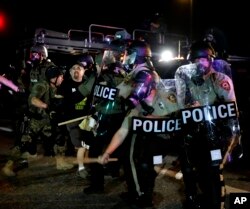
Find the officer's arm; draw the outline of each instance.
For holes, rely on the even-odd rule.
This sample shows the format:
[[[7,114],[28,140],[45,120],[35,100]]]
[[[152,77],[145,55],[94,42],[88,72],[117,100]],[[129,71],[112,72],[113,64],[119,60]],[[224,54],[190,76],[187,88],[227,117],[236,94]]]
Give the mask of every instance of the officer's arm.
[[[47,109],[48,107],[48,105],[38,98],[36,97],[31,97],[31,104],[36,107],[43,109]]]
[[[120,128],[119,128],[112,138],[111,142],[110,143],[105,151],[101,157],[100,155],[99,161],[101,164],[105,164],[108,163],[109,158],[112,153],[122,144],[128,134],[128,129],[122,127]]]
[[[111,141],[106,149],[104,153],[100,158],[100,163],[104,164],[108,163],[109,156],[121,145],[127,136],[129,132],[129,128],[131,124],[131,119],[132,117],[137,115],[138,113],[138,111],[134,109],[125,117],[121,126],[116,132],[113,136]]]
[[[84,96],[86,97],[87,96],[90,94],[96,79],[95,74],[91,74],[84,83],[81,84],[78,88],[79,92]]]
[[[30,95],[28,100],[29,104],[34,106],[38,108],[45,109],[49,108],[47,107],[49,106],[40,99],[41,98],[42,98],[46,91],[47,90],[45,85],[38,83],[36,84],[32,87]]]
[[[105,152],[106,153],[110,154],[109,155],[113,153],[123,142],[128,134],[128,129],[123,127],[120,127],[117,131],[112,138],[111,142],[110,143]]]

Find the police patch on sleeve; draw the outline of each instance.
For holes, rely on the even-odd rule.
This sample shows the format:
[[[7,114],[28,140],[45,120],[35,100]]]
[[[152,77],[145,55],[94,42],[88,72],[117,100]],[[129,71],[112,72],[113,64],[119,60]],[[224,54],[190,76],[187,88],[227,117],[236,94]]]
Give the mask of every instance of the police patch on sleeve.
[[[227,91],[230,91],[230,87],[231,89],[229,82],[225,80],[223,80],[220,84],[221,88],[222,88]]]
[[[175,95],[176,94],[172,94],[172,93],[168,95],[167,98],[169,102],[173,103],[177,103],[177,99]]]

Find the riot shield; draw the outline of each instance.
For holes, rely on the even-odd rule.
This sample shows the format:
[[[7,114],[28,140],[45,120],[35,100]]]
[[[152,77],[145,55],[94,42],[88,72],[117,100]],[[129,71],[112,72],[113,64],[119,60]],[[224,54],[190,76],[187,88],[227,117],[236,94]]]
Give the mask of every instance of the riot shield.
[[[234,148],[240,144],[240,128],[238,120],[238,113],[234,89],[232,81],[228,75],[231,75],[230,71],[227,67],[227,72],[218,72],[224,68],[217,68],[218,71],[212,71],[204,76],[202,67],[198,64],[189,64],[178,68],[175,75],[176,83],[177,97],[178,103],[181,108],[182,129],[185,140],[184,144],[186,144],[188,148],[188,153],[190,160],[198,163],[198,159],[202,158],[213,165],[225,164],[230,158],[230,156]]]

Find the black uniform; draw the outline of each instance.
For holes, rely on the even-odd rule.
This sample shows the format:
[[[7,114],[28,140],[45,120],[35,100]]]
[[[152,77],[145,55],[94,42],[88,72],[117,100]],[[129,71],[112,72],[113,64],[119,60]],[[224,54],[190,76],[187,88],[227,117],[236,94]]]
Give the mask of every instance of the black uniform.
[[[125,113],[124,108],[124,104],[122,100],[118,95],[118,89],[115,87],[124,79],[123,74],[118,73],[114,71],[113,66],[109,66],[108,69],[102,71],[100,76],[99,76],[93,91],[94,101],[93,103],[95,107],[96,112],[94,115],[98,122],[98,127],[95,131],[96,135],[92,140],[89,152],[89,157],[95,158],[101,155],[106,146],[108,145],[112,137],[121,124]],[[106,168],[99,164],[95,163],[89,165],[90,171],[90,187],[84,189],[84,192],[88,194],[93,193],[99,192],[104,190],[104,178],[105,172],[109,172],[113,177],[117,177],[121,174],[119,172],[120,166],[120,162],[113,162],[106,166]],[[113,153],[112,157],[121,158],[121,148],[114,153]]]

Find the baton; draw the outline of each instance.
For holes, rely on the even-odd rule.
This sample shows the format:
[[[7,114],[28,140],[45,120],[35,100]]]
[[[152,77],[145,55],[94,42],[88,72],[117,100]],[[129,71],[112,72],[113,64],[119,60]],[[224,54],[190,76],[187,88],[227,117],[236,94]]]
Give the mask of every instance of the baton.
[[[69,120],[59,123],[58,122],[58,126],[60,126],[75,122],[81,120],[82,120],[88,117],[89,116],[91,115],[86,115],[88,116],[84,116]]]

